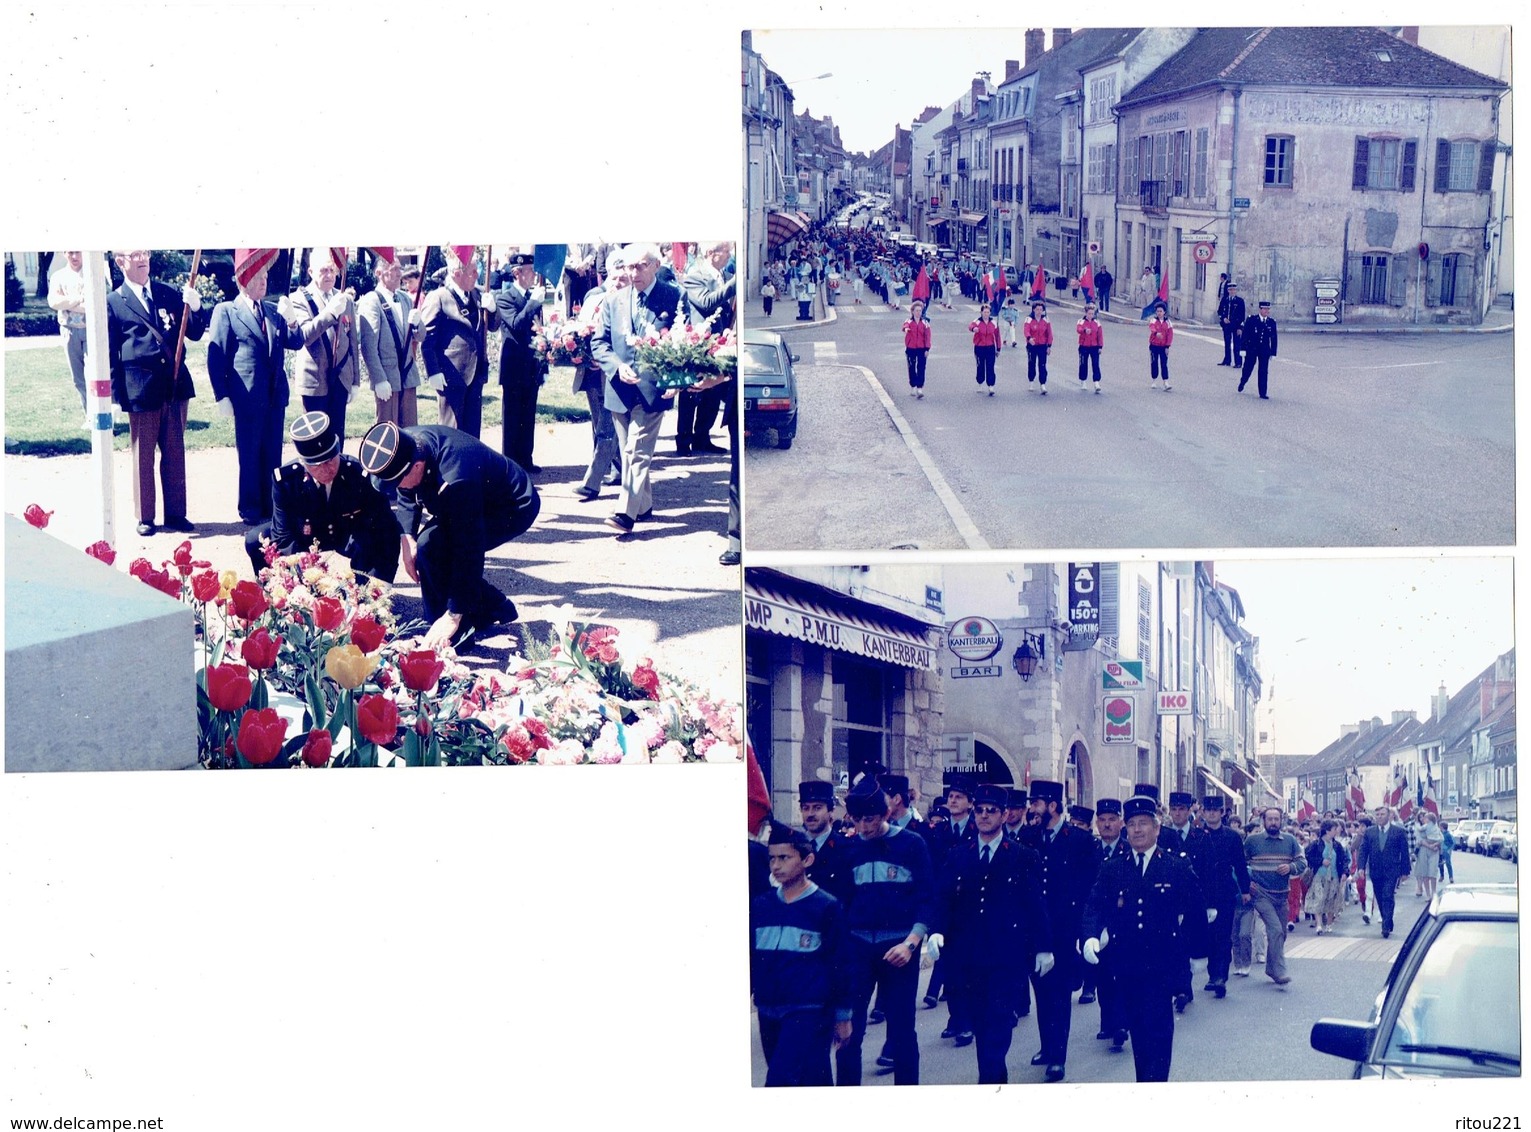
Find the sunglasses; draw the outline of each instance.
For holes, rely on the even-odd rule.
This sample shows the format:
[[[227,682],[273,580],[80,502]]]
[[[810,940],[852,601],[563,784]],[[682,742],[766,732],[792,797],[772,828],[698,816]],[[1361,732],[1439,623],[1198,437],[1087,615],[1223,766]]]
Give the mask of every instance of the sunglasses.
[[[1002,808],[990,805],[982,805],[975,807],[974,812],[979,815],[993,815],[1005,812]]]

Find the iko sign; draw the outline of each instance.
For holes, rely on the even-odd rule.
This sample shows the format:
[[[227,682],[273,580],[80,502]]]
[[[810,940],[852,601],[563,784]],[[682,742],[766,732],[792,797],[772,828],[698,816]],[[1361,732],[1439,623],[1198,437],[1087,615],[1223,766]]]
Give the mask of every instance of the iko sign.
[[[1143,661],[1106,661],[1103,667],[1103,691],[1121,690],[1134,690],[1143,688]]]
[[[991,620],[981,617],[971,617],[957,620],[948,630],[947,647],[952,653],[964,661],[978,662],[986,660],[998,653],[1003,643],[1003,636]]]
[[[1182,691],[1160,691],[1157,696],[1157,710],[1159,715],[1185,716],[1191,714],[1190,693]]]
[[[1103,737],[1105,743],[1136,743],[1135,726],[1135,696],[1129,694],[1104,697],[1102,706],[1103,722]]]

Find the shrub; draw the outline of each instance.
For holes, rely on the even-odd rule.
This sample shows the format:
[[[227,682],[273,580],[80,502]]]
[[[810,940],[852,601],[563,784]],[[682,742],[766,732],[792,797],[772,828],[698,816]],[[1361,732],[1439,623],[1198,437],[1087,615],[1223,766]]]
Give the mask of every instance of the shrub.
[[[55,314],[50,311],[9,314],[5,317],[4,330],[5,337],[24,337],[55,336],[59,335],[59,324]]]

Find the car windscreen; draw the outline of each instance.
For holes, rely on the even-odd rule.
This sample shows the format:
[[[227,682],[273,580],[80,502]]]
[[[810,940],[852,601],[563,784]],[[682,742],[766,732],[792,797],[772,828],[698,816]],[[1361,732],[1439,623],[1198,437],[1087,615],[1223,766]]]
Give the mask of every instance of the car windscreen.
[[[1406,988],[1380,1060],[1385,1064],[1465,1072],[1518,1074],[1520,1061],[1518,925],[1515,921],[1462,920],[1443,923]]]
[[[746,375],[782,375],[782,369],[777,349],[774,345],[745,343],[740,361],[742,372]]]

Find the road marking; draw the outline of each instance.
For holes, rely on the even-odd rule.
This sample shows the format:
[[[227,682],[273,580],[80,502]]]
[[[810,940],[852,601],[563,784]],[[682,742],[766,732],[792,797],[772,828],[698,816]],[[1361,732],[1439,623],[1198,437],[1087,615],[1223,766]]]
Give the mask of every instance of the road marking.
[[[983,537],[918,438],[874,373],[868,367],[854,366],[865,377],[904,439],[908,448],[940,500],[948,515],[970,549],[990,549],[990,545]]]
[[[1314,937],[1289,940],[1284,953],[1287,958],[1342,959],[1354,961],[1393,962],[1401,948],[1403,941],[1334,936]]]
[[[1434,366],[1442,364],[1440,361],[1427,361],[1416,363],[1400,363],[1377,366],[1359,367],[1354,367],[1354,370],[1374,370],[1398,368],[1413,368],[1429,366]]]
[[[816,341],[812,343],[815,364],[838,364],[838,346],[834,341]]]

